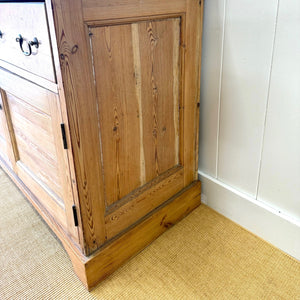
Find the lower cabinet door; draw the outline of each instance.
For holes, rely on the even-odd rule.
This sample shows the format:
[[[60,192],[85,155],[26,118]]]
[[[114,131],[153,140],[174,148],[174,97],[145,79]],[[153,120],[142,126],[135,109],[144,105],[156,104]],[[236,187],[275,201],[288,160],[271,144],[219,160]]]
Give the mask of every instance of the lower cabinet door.
[[[49,215],[64,229],[71,227],[71,235],[76,238],[76,232],[72,228],[75,224],[68,224],[68,212],[72,208],[66,206],[70,201],[71,197],[68,186],[69,170],[61,133],[61,115],[58,95],[34,84],[11,74],[0,71],[0,78],[2,101],[5,107],[7,123],[9,130],[11,142],[14,152],[14,157],[13,168],[22,181],[36,197],[44,210]],[[73,223],[72,219],[69,223]]]

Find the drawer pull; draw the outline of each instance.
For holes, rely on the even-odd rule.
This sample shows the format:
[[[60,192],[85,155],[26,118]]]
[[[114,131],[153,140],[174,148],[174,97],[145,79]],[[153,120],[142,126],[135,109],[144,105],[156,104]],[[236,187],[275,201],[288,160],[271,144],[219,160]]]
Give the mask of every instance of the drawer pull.
[[[32,40],[34,41],[29,41],[27,45],[28,47],[28,51],[24,51],[23,46],[24,39],[23,38],[21,34],[20,33],[18,38],[16,38],[16,42],[18,42],[21,50],[25,56],[29,56],[33,53],[32,52],[31,46],[35,46],[37,48],[39,47],[39,43],[37,38],[36,37]]]
[[[0,37],[2,40],[3,35],[2,31],[0,29]]]

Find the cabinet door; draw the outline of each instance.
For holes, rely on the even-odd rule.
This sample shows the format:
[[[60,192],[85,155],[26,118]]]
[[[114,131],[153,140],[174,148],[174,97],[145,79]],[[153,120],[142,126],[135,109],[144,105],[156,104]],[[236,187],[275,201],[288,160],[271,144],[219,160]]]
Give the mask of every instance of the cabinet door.
[[[199,95],[199,77],[201,24],[202,20],[201,1],[197,0],[118,0],[104,1],[86,0],[66,1],[56,0],[54,5],[62,72],[64,80],[68,107],[82,217],[87,249],[89,253],[139,220],[196,180]]]
[[[69,171],[61,134],[61,116],[59,106],[59,99],[57,95],[32,83],[4,71],[0,71],[1,94],[4,101],[7,114],[7,123],[10,130],[10,136],[14,149],[14,169],[17,175],[35,196],[38,200],[38,205],[60,225],[64,230],[68,230],[76,241],[76,231],[74,231],[74,225],[69,212],[72,208],[65,205],[70,205],[71,195],[68,186]]]

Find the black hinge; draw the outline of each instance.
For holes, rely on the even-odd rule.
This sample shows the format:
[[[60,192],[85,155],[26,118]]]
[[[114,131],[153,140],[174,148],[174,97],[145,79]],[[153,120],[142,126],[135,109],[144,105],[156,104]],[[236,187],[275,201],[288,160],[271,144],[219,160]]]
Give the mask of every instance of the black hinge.
[[[78,224],[78,220],[76,206],[74,205],[73,204],[72,208],[74,220],[74,224],[77,228]]]
[[[63,142],[64,149],[68,149],[67,144],[66,135],[65,126],[63,122],[61,125],[61,130]]]

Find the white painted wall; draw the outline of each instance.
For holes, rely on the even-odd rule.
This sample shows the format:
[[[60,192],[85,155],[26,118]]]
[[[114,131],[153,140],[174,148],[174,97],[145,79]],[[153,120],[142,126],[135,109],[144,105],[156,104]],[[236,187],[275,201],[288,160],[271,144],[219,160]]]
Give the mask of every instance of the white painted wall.
[[[203,199],[210,206],[300,260],[300,0],[205,0],[204,5],[204,18],[200,120],[199,172],[203,184]]]

